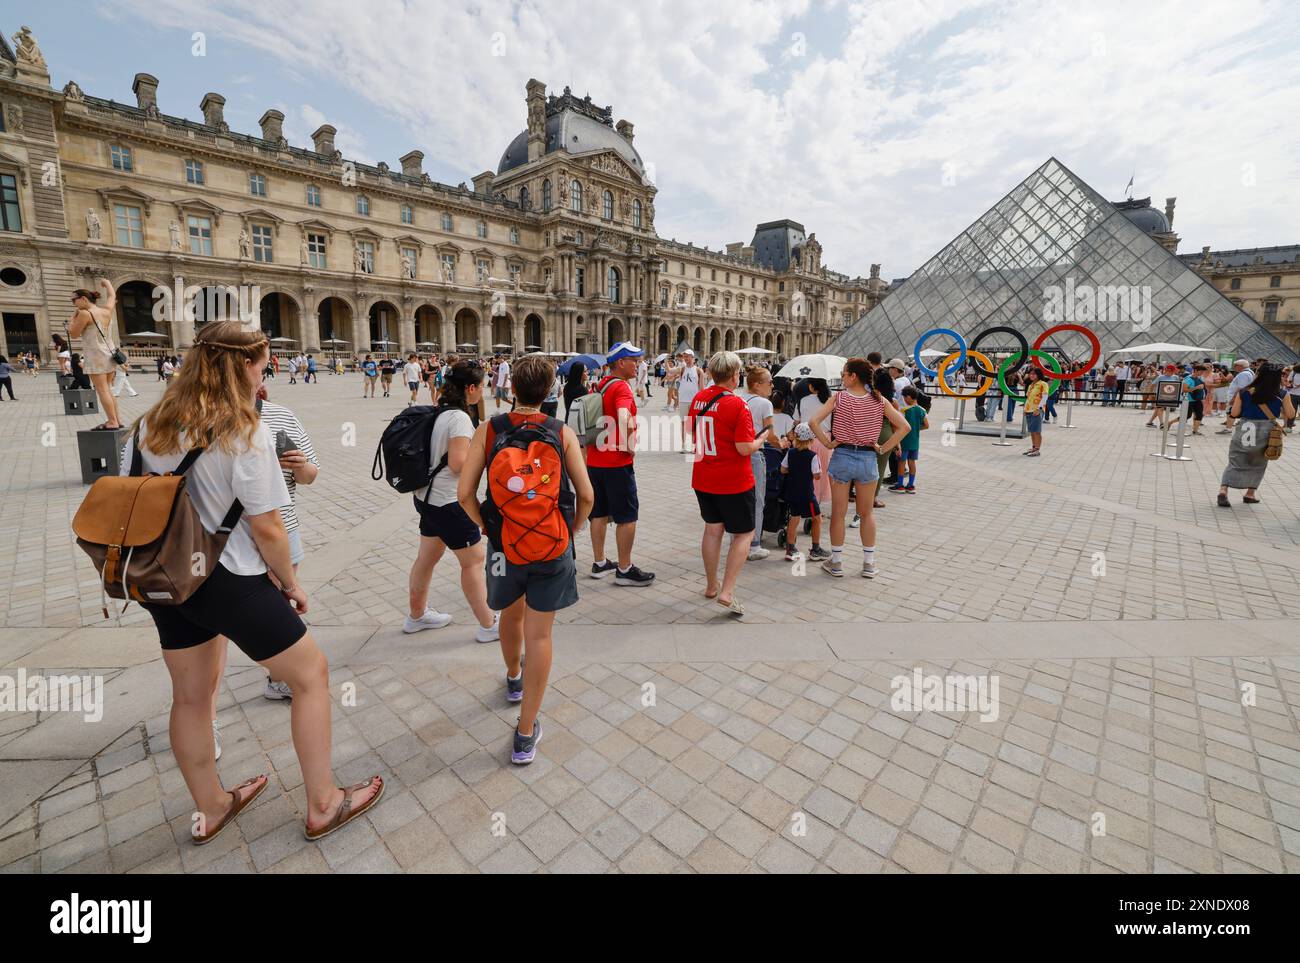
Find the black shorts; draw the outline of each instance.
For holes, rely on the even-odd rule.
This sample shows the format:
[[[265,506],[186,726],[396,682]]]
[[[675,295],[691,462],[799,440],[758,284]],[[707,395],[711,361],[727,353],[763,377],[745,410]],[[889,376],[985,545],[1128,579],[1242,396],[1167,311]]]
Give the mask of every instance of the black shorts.
[[[594,490],[594,504],[589,517],[594,519],[609,518],[616,524],[637,522],[639,513],[639,501],[633,465],[615,467],[588,467],[588,474]]]
[[[419,531],[421,536],[439,538],[453,551],[469,547],[477,543],[481,537],[481,532],[457,501],[443,506],[426,504],[418,493],[414,499],[420,518]]]
[[[1199,421],[1204,419],[1204,404],[1203,400],[1189,400],[1188,407],[1188,416],[1189,420],[1194,420]]]
[[[751,488],[745,492],[732,494],[717,494],[695,491],[702,519],[707,524],[723,524],[727,534],[742,534],[753,531],[755,526],[756,504],[755,488]]]
[[[140,605],[153,617],[163,650],[179,650],[201,645],[219,635],[229,637],[252,661],[263,662],[285,651],[305,635],[307,628],[290,603],[273,584],[267,574],[248,576],[235,575],[219,564],[209,577],[187,601],[178,606]]]
[[[486,562],[487,602],[492,610],[501,611],[525,597],[527,607],[538,612],[553,612],[574,605],[577,601],[575,550],[572,541],[560,558],[522,565],[511,564],[504,554],[489,546]]]

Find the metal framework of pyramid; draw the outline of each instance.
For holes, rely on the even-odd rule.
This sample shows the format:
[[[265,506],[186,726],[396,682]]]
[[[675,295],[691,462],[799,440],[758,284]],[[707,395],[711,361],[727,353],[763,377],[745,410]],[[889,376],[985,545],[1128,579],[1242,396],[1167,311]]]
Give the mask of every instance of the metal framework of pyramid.
[[[908,278],[901,288],[859,319],[826,349],[827,353],[853,357],[877,350],[885,355],[910,357],[918,338],[930,328],[953,328],[969,341],[983,328],[1002,324],[1019,329],[1031,343],[1048,325],[1044,312],[1048,290],[1083,285],[1150,289],[1150,326],[1137,330],[1129,318],[1077,318],[1097,333],[1106,356],[1113,350],[1141,343],[1170,342],[1206,347],[1214,358],[1223,354],[1288,363],[1300,360],[1296,353],[1179,260],[1057,160],[1050,159]],[[928,346],[944,348],[941,335]],[[1071,355],[1078,358],[1080,339]],[[1068,314],[1060,320],[1076,321]]]

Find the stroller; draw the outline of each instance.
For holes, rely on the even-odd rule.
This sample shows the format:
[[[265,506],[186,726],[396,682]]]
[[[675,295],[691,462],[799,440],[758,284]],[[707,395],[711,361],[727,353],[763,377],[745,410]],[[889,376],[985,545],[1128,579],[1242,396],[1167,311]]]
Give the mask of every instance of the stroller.
[[[782,488],[782,478],[780,467],[785,451],[769,446],[764,446],[763,451],[767,464],[762,528],[764,533],[777,532],[777,546],[784,549],[786,542],[786,531],[790,516],[789,507],[781,496]]]

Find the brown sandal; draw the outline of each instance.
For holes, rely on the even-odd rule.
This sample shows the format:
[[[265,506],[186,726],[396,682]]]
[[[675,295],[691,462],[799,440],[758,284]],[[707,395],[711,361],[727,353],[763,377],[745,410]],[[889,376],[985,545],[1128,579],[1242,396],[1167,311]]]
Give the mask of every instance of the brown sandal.
[[[343,827],[347,822],[364,813],[382,798],[385,788],[382,778],[378,776],[372,776],[363,782],[344,788],[344,798],[333,818],[327,824],[314,830],[304,825],[305,838],[310,841],[316,841]],[[379,781],[379,791],[369,800],[356,809],[352,808],[353,792],[367,788],[375,781]]]
[[[203,834],[192,834],[193,845],[203,845],[213,840],[249,805],[264,791],[269,784],[269,779],[264,774],[247,780],[231,790],[232,806],[227,813],[211,831]],[[244,789],[256,784],[260,779],[262,781],[261,786],[241,801],[238,790]]]

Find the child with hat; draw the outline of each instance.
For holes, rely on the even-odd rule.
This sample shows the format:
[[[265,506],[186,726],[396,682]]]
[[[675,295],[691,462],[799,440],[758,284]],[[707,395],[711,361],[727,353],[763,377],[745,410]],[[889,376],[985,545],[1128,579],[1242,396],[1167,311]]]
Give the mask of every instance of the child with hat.
[[[803,422],[794,427],[795,446],[788,450],[783,458],[780,470],[782,475],[782,498],[792,511],[786,530],[786,561],[796,561],[801,557],[796,545],[799,526],[803,519],[811,519],[812,548],[810,554],[811,559],[826,559],[830,554],[820,547],[821,513],[815,494],[815,483],[820,479],[822,470],[820,459],[811,446],[815,436],[810,424]]]

